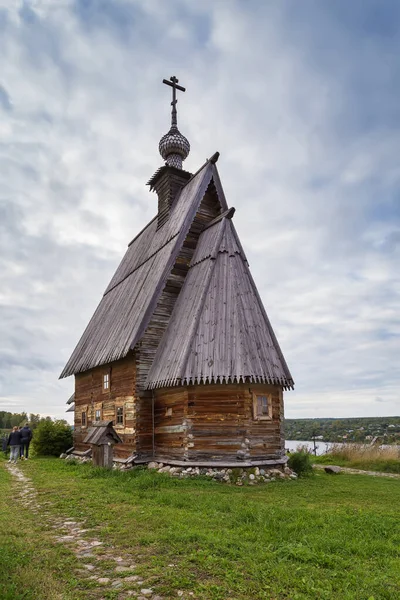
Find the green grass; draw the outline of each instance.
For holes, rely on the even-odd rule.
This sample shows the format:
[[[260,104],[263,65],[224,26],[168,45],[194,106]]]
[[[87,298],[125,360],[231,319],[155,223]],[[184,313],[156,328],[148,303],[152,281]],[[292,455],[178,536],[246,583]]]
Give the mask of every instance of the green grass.
[[[366,470],[380,472],[400,474],[400,461],[394,459],[370,461],[367,462],[358,460],[348,460],[344,458],[332,456],[330,454],[312,457],[312,462],[316,464],[330,465],[334,465],[362,470]]]
[[[74,465],[55,459],[37,459],[22,465],[24,472],[33,479],[42,499],[51,501],[53,513],[86,520],[88,526],[97,526],[96,535],[119,554],[128,551],[134,554],[138,574],[150,579],[149,585],[165,598],[176,598],[178,590],[193,590],[196,598],[218,600],[290,600],[394,600],[400,597],[400,528],[399,524],[400,482],[396,480],[342,474],[334,478],[319,472],[312,478],[293,481],[279,481],[261,486],[239,487],[202,480],[178,480],[143,469],[135,469],[126,473],[105,471],[85,465]],[[58,598],[39,594],[34,599]],[[18,512],[10,505],[9,510],[18,517]],[[21,581],[21,569],[14,582]],[[16,542],[12,538],[9,548]],[[53,578],[60,577],[60,570]]]
[[[0,600],[37,600],[41,599],[62,600],[78,600],[83,598],[82,593],[79,589],[79,584],[74,575],[74,570],[76,562],[74,555],[66,549],[58,545],[53,545],[49,532],[42,524],[40,519],[27,509],[23,509],[13,501],[13,493],[11,487],[11,475],[3,468],[4,458],[0,464]]]

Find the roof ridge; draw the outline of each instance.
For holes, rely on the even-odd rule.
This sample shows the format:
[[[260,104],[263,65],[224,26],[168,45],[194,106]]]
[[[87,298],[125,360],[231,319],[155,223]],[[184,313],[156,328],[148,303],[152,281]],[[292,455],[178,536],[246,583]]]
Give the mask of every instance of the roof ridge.
[[[220,154],[217,150],[211,157],[212,158],[206,159],[206,160],[203,164],[191,177],[183,187],[185,187],[204,167],[210,163],[214,165],[218,161]]]
[[[247,260],[241,245],[237,243],[237,239],[233,232],[232,227],[227,225],[231,222],[230,210],[214,219],[214,223],[210,224],[200,233],[199,243],[189,267],[191,268],[199,264],[208,259],[216,259],[217,254],[228,253],[232,255],[237,254],[241,255],[246,264]],[[218,238],[219,234],[216,234],[216,238],[212,238],[212,230],[215,226],[217,229],[219,225],[224,230],[220,238]],[[202,254],[201,251],[202,246],[201,245],[203,234],[211,239],[203,238],[203,245],[207,245],[207,240],[211,246],[207,251]]]
[[[225,208],[225,210],[228,210],[228,206],[225,195],[216,165],[216,161],[212,162],[212,158],[210,160],[212,163],[212,168],[213,178],[214,184],[216,188],[217,194],[221,204],[221,206]]]
[[[110,288],[110,283],[102,296],[104,297],[122,283],[136,271],[152,258],[169,243],[179,235],[180,231],[177,231],[175,235],[172,236],[168,239],[151,254],[140,263],[138,264],[121,279]],[[182,192],[186,187],[207,165],[211,163],[213,167],[219,156],[219,152],[216,152],[211,158],[206,160],[204,164],[193,174],[179,191],[174,200],[173,205],[176,205]],[[140,237],[153,222],[157,219],[158,215],[156,215],[140,232],[128,245],[128,248]],[[214,170],[213,168],[210,182],[213,177]],[[157,172],[159,171],[164,167],[160,167]]]
[[[240,254],[248,266],[250,266],[249,265],[246,254],[245,253],[238,234],[234,225],[232,221],[230,230],[240,251]]]
[[[204,231],[216,224],[224,218],[231,219],[232,219],[234,214],[236,210],[234,207],[232,207],[226,210],[211,221],[204,227],[203,231]]]
[[[184,188],[192,181],[194,177],[200,173],[200,171],[210,163],[213,164],[213,175],[216,170],[219,184],[222,187],[219,180],[219,176],[217,171],[214,167],[215,164],[218,160],[220,153],[217,151],[212,155],[210,159],[207,159],[199,169],[193,174],[191,176],[182,187],[176,197],[176,199],[178,198]],[[129,242],[128,247],[131,246],[134,241],[157,219],[158,215],[156,214],[138,234]],[[155,175],[162,169],[167,165],[162,165],[164,166],[159,167],[154,175]],[[150,185],[149,184],[151,180],[150,180],[146,185]],[[224,197],[223,193],[222,191],[223,199]]]
[[[116,283],[113,287],[107,288],[103,296],[105,296],[123,282],[152,258],[161,250],[180,234],[179,230],[175,235],[170,238],[153,253],[140,263],[122,279]],[[201,233],[214,226],[226,220],[231,220],[235,212],[236,208],[231,207],[208,224]],[[247,260],[235,230],[233,233],[237,244],[238,245],[245,260]],[[191,267],[196,265],[210,257],[211,256],[205,256],[204,258],[190,265]],[[153,218],[147,226],[143,229],[141,233],[155,220]]]
[[[159,296],[164,288],[166,275],[172,268],[181,247],[196,213],[199,205],[205,194],[212,177],[212,172],[209,173],[209,177],[206,177],[207,171],[204,175],[196,195],[196,202],[192,201],[191,209],[187,213],[182,223],[177,235],[172,238],[172,240],[176,240],[174,244],[174,249],[161,277],[162,286],[157,285],[153,295],[153,299],[156,298],[155,302],[157,304]],[[150,319],[155,307],[150,304],[142,319],[142,323],[131,343],[130,347],[133,348],[143,335],[148,325]],[[197,207],[195,212],[193,212],[193,206]],[[205,181],[207,181],[207,185],[203,185]],[[201,168],[197,174],[201,172]],[[208,164],[208,161],[204,166]]]

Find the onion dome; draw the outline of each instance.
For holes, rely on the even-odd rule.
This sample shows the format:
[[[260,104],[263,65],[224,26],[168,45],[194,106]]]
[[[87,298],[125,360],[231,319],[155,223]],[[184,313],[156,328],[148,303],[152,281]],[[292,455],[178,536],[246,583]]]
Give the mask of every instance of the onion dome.
[[[170,129],[169,132],[162,137],[159,143],[159,151],[163,159],[166,161],[167,165],[180,169],[182,169],[182,163],[187,157],[190,151],[190,144],[186,137],[181,134],[177,127],[173,125]]]
[[[159,151],[162,157],[166,162],[167,165],[180,169],[182,169],[182,163],[187,157],[190,151],[190,144],[186,137],[181,134],[177,126],[177,106],[176,90],[184,92],[186,91],[184,87],[178,85],[178,79],[173,75],[168,82],[165,78],[162,82],[172,88],[172,100],[171,104],[172,108],[171,115],[171,127],[168,133],[163,136],[159,143]]]

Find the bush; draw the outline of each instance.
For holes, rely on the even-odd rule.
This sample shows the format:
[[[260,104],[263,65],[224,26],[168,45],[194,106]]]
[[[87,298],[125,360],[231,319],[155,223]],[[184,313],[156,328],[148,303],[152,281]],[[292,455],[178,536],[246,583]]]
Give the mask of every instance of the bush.
[[[311,461],[311,457],[309,452],[303,450],[297,451],[291,454],[288,461],[288,465],[292,470],[296,472],[298,476],[308,476],[313,474],[313,469]]]
[[[46,456],[58,456],[73,445],[73,439],[71,427],[65,421],[61,420],[52,421],[50,420],[42,420],[35,430],[32,444],[37,455]]]

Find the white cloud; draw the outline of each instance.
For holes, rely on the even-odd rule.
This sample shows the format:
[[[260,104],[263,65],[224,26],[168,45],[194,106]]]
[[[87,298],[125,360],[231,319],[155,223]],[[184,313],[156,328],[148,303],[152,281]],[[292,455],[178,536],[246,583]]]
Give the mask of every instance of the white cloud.
[[[41,1],[31,5],[36,15],[20,16],[17,2],[2,22],[0,125],[1,271],[0,305],[3,315],[1,333],[4,367],[0,364],[1,406],[60,415],[71,392],[73,380],[57,381],[58,374],[82,332],[129,241],[155,213],[156,201],[143,185],[161,163],[157,150],[158,141],[169,125],[169,94],[160,81],[176,72],[187,91],[178,102],[179,124],[193,148],[186,167],[194,171],[217,149],[222,153],[218,165],[229,203],[237,208],[235,218],[254,276],[296,382],[296,392],[286,394],[287,416],[342,416],[399,413],[399,303],[400,215],[398,197],[400,173],[398,127],[389,127],[376,104],[362,96],[355,112],[353,83],[370,60],[367,89],[376,94],[375,82],[382,82],[378,57],[386,52],[378,40],[359,41],[360,47],[324,14],[318,30],[331,24],[326,33],[327,44],[342,41],[328,70],[323,63],[324,56],[314,56],[312,35],[285,12],[285,3],[225,1],[194,3],[185,0],[89,5],[85,14],[79,12],[80,3]],[[369,126],[357,127],[364,110]],[[380,91],[385,99],[393,90]]]

